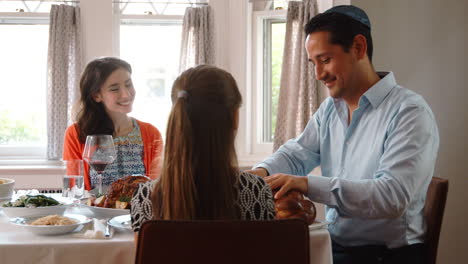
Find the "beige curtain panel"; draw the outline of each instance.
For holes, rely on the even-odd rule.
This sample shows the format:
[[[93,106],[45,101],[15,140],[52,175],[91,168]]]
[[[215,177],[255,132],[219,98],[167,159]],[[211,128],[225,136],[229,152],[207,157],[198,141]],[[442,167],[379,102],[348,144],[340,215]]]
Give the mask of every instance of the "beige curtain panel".
[[[308,60],[305,48],[305,42],[306,36],[304,32],[304,27],[310,19],[318,13],[317,4],[316,0],[305,0],[302,2],[291,1],[288,6],[286,28],[286,32],[280,85],[280,89],[276,127],[274,137],[274,152],[289,139],[297,137],[304,129],[312,115],[316,111],[327,92],[315,78],[314,70],[312,65]]]
[[[200,7],[191,7],[186,9],[183,21],[179,71],[181,72],[191,67],[202,64],[213,64],[215,59],[214,48],[214,43],[213,45],[214,37],[213,20],[211,8],[210,6],[204,6]]]
[[[63,5],[52,5],[50,13],[50,21],[48,51],[47,72],[48,72],[47,81],[47,158],[50,160],[57,160],[62,158],[64,132],[71,123],[71,113],[72,105],[76,102],[79,97],[79,78],[82,68],[80,12],[79,7]]]

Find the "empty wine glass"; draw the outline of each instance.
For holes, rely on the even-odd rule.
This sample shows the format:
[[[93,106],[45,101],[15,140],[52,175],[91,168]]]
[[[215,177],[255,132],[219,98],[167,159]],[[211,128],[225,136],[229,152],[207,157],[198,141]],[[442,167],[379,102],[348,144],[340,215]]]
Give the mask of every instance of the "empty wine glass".
[[[102,176],[108,164],[110,164],[114,161],[116,157],[116,153],[113,141],[112,135],[89,135],[87,136],[83,155],[83,159],[96,171],[97,175],[97,186],[99,194],[102,194]]]

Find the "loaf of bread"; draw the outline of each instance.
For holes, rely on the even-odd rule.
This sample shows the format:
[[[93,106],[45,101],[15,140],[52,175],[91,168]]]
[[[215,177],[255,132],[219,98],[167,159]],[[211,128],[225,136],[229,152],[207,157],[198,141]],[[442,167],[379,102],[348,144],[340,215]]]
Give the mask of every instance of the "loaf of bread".
[[[276,218],[281,219],[300,218],[307,222],[308,224],[312,224],[315,220],[316,216],[316,209],[313,203],[302,195],[301,193],[292,190],[285,195],[278,199],[275,199],[275,204]],[[272,192],[275,193],[275,191]]]

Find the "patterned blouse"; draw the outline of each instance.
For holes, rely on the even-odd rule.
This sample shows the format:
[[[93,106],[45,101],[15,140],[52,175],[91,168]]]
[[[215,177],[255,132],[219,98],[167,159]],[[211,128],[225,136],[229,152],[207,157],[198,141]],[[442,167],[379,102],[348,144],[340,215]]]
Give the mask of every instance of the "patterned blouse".
[[[122,177],[130,175],[145,175],[145,169],[143,161],[143,142],[139,125],[135,119],[133,119],[133,123],[134,129],[129,134],[114,138],[114,143],[117,155],[117,156],[113,163],[109,164],[106,168],[102,178],[103,191],[112,184],[111,183]],[[90,170],[91,183],[92,187],[96,186],[97,180],[97,174],[94,170]]]
[[[263,179],[255,175],[249,174],[241,171],[239,174],[238,198],[237,203],[240,207],[241,219],[246,220],[271,220],[275,218],[275,212],[273,199],[270,187],[265,183]],[[140,185],[133,195],[130,212],[133,231],[138,232],[143,222],[152,219],[153,214],[152,210],[151,193],[156,181],[150,181]]]

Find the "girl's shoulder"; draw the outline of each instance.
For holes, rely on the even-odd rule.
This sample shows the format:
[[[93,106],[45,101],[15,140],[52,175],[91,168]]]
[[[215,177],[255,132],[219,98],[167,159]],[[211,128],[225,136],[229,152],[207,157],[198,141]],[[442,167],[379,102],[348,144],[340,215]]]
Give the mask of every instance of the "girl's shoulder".
[[[251,188],[255,186],[263,186],[267,185],[265,181],[259,176],[242,171],[240,171],[239,174],[239,178],[240,188],[247,188],[247,187]]]
[[[135,119],[140,129],[142,136],[142,137],[146,138],[147,137],[151,137],[157,139],[162,139],[160,131],[153,125],[149,123],[141,121],[137,119]]]
[[[141,201],[142,200],[150,199],[151,197],[151,193],[157,180],[153,180],[142,183],[141,182],[133,195],[133,198]]]
[[[155,126],[150,123],[144,122],[134,118],[134,119],[140,128],[141,129],[143,130],[158,131],[159,134],[159,131]]]
[[[65,134],[76,134],[77,136],[79,128],[78,126],[78,123],[73,123],[73,124],[67,127],[65,131]]]

